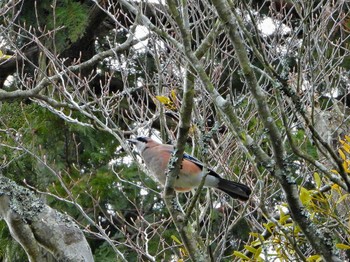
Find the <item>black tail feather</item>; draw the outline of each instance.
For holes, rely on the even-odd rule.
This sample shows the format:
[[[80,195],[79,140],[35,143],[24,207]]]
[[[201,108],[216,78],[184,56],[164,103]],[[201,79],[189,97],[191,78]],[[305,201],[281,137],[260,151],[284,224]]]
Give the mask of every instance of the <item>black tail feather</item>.
[[[221,178],[219,178],[219,182],[217,188],[222,191],[224,192],[233,198],[238,199],[243,201],[247,201],[249,198],[250,193],[251,195],[251,189],[247,186],[243,184],[235,182]]]

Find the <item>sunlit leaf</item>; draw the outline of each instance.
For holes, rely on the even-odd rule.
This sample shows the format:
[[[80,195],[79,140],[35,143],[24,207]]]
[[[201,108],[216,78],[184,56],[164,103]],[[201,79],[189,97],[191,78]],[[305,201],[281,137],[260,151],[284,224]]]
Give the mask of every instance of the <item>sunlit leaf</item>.
[[[337,245],[336,243],[336,248],[345,250],[349,250],[350,249],[350,245],[342,244],[343,243],[338,243]]]
[[[350,136],[345,135],[345,139],[348,140],[346,141],[350,143]]]
[[[3,53],[0,49],[0,59],[7,59],[5,60],[12,58],[12,56],[3,54]]]
[[[348,153],[350,153],[350,145],[344,141],[342,140],[340,140],[341,143],[344,150]]]
[[[294,230],[295,231],[293,231],[295,235],[299,234],[301,232],[301,228],[297,225],[295,225]]]
[[[345,161],[348,167],[350,166],[350,159],[348,159]],[[349,171],[349,167],[347,172],[349,173],[350,169]]]
[[[254,240],[256,241],[252,241],[251,244],[253,246],[258,246],[262,244],[263,243],[259,240]]]
[[[311,262],[317,262],[322,261],[322,257],[319,255],[313,255],[311,256],[306,259],[306,261]]]
[[[261,257],[259,257],[262,251],[262,247],[259,247],[256,251],[254,255],[254,259],[259,261],[259,258]]]
[[[248,245],[244,245],[245,250],[246,249],[253,254],[255,254],[257,250],[256,248],[255,250],[255,248]]]
[[[344,153],[340,148],[338,151],[338,152],[340,156],[342,159],[343,160],[345,161],[346,159],[346,157]]]
[[[171,235],[171,238],[177,243],[181,245],[182,245],[182,243],[175,235]]]
[[[170,95],[173,101],[177,101],[176,92],[175,88],[174,90],[173,88],[170,93]]]
[[[254,237],[259,238],[259,235],[261,234],[254,232],[250,232],[249,234]]]
[[[280,224],[284,225],[286,222],[290,217],[290,216],[284,213],[281,207],[279,207],[279,211],[280,215],[279,222]]]
[[[166,105],[172,102],[168,97],[164,96],[156,96],[156,99],[163,104]]]
[[[341,191],[341,189],[339,185],[335,184],[334,183],[331,187],[331,189],[337,191],[339,194]]]
[[[173,102],[169,97],[163,96],[156,96],[156,99],[165,106],[169,109],[171,110],[175,110],[176,108]]]
[[[321,179],[318,173],[316,171],[314,174],[314,178],[316,185],[317,188],[319,189],[321,186]]]
[[[269,222],[267,223],[263,223],[263,225],[271,234],[274,232],[272,232],[275,225],[273,222]]]
[[[286,220],[287,222],[290,218],[290,215],[284,215],[280,217],[279,221],[282,225],[286,225]]]
[[[306,188],[302,187],[300,189],[300,199],[304,206],[305,205],[309,205],[312,199],[312,197],[310,193]]]
[[[242,259],[249,260],[251,259],[242,253],[238,251],[234,251],[234,253],[233,254],[238,257]]]
[[[342,165],[345,171],[345,172],[350,173],[348,162],[349,161],[344,160],[346,161],[343,161]]]

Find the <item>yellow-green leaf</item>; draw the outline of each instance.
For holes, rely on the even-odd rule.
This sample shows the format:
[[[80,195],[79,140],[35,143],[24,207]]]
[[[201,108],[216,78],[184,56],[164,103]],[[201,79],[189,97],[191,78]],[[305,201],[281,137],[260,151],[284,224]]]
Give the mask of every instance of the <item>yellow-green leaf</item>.
[[[166,105],[172,102],[168,97],[164,96],[156,96],[156,99],[161,103],[165,105]]]
[[[345,172],[350,173],[348,162],[346,159],[342,164],[345,171]]]
[[[307,261],[310,262],[318,262],[322,261],[322,257],[319,255],[313,255],[309,257],[305,260]]]
[[[233,254],[238,257],[242,259],[249,260],[251,259],[242,253],[238,251],[234,251],[234,253]]]
[[[338,204],[342,202],[343,200],[344,202],[344,198],[345,199],[350,195],[347,194],[343,194],[345,195],[341,195],[341,197],[337,200],[336,204]]]
[[[312,197],[309,191],[303,187],[301,187],[300,190],[300,199],[303,204],[304,205],[308,205],[311,201]]]
[[[273,231],[272,233],[273,227],[276,225],[272,222],[267,222],[269,223],[263,223],[263,225],[272,235]]]
[[[284,215],[280,217],[279,221],[281,224],[282,225],[286,225],[286,223],[290,217],[290,215]]]
[[[314,179],[316,184],[316,188],[319,189],[321,186],[321,179],[318,173],[316,171],[314,174]]]
[[[340,193],[341,191],[341,190],[339,186],[340,185],[334,184],[331,186],[331,189],[336,191]]]
[[[295,225],[294,230],[295,231],[293,231],[295,235],[299,234],[301,232],[301,228],[297,225]]]
[[[257,240],[252,241],[251,244],[253,246],[259,246],[263,243],[261,241],[257,239]]]
[[[248,245],[244,245],[245,249],[246,249],[253,254],[255,254],[257,250],[256,248],[255,250],[255,248]]]
[[[171,99],[165,96],[156,96],[156,99],[161,103],[167,107],[167,108],[171,110],[175,110],[176,108],[174,104]]]
[[[171,238],[177,243],[182,245],[182,243],[175,235],[171,235]]]
[[[336,248],[345,250],[349,250],[350,248],[350,246],[345,244],[339,243],[337,245],[336,243]]]
[[[345,139],[350,143],[350,136],[345,135]]]
[[[259,247],[256,251],[254,255],[254,259],[256,260],[259,260],[259,257],[262,251],[262,247]]]
[[[342,146],[344,150],[348,153],[350,153],[350,145],[347,143],[343,141],[345,143],[342,143]]]
[[[256,238],[258,238],[260,234],[255,232],[249,232],[250,235]]]
[[[349,169],[350,165],[350,161],[348,158],[346,161],[345,160],[343,165],[346,166],[345,171],[348,173],[350,173],[350,167]]]
[[[172,101],[176,101],[177,99],[176,95],[176,91],[174,88],[173,90],[171,90],[170,94],[172,99],[174,100]]]
[[[338,152],[340,156],[342,159],[343,160],[345,161],[346,159],[346,157],[344,153],[340,148],[338,151]]]
[[[290,217],[290,216],[285,214],[283,211],[283,209],[281,207],[277,208],[279,209],[279,215],[280,213],[279,222],[281,225],[284,225],[286,222]]]
[[[9,59],[13,56],[3,54],[3,53],[0,49],[0,59]]]

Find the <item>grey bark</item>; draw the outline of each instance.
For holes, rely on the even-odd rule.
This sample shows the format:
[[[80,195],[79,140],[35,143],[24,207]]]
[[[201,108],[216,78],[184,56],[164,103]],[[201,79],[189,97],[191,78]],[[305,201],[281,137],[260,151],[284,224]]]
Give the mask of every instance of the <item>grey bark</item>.
[[[88,262],[93,260],[92,252],[82,232],[69,216],[61,213],[49,207],[29,190],[19,185],[7,178],[0,175],[0,218],[5,220],[12,236],[18,242],[19,242],[27,254],[29,261],[45,261],[44,257],[49,253],[53,255],[57,261],[72,261],[76,262],[81,261]]]

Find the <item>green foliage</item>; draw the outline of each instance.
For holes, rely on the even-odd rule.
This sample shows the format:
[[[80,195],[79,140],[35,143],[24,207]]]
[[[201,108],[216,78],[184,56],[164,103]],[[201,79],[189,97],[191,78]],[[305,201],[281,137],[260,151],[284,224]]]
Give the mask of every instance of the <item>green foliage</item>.
[[[88,20],[88,9],[83,5],[81,3],[70,0],[66,0],[58,3],[58,5],[55,11],[56,16],[56,20],[52,20],[48,22],[49,27],[54,28],[58,26],[63,26],[64,30],[58,32],[60,33],[56,36],[57,44],[59,49],[63,48],[67,42],[75,42],[84,34],[85,30]]]
[[[0,221],[0,260],[3,261],[19,262],[23,261],[27,261],[27,256],[24,251],[20,246],[20,244],[15,241],[11,236],[8,228],[5,221],[1,220],[3,221]]]
[[[30,121],[27,121],[31,114],[36,114],[38,106],[34,105],[27,105],[23,103],[13,102],[3,102],[0,110],[0,115],[2,116],[0,124],[0,129],[6,130],[4,129],[11,127],[10,131],[5,133],[1,133],[0,137],[3,144],[0,148],[0,154],[3,159],[4,169],[2,170],[3,174],[9,176],[17,181],[23,180],[25,178],[30,180],[35,178],[33,171],[35,165],[35,161],[19,147],[17,147],[18,142],[23,141],[24,144],[31,144],[32,140],[31,139],[35,130],[30,127]],[[31,178],[27,176],[31,174]]]
[[[109,245],[105,242],[96,249],[94,253],[94,258],[96,262],[113,262],[118,261],[117,258],[116,254],[110,245]]]
[[[341,62],[341,66],[345,68],[347,70],[349,70],[350,68],[350,56],[345,56],[343,59],[342,64]]]
[[[33,1],[24,1],[24,3],[20,19],[28,26],[39,27],[46,30],[55,32],[55,43],[57,50],[62,50],[66,48],[68,44],[76,42],[84,33],[88,20],[88,8],[80,2],[69,0],[60,0],[56,2],[56,6],[52,6],[52,1],[36,1],[35,6]],[[53,39],[48,40],[47,45]]]
[[[318,158],[317,148],[314,146],[308,138],[305,132],[306,131],[302,129],[298,129],[297,132],[294,133],[293,137],[295,142],[297,146],[309,155],[316,159]]]
[[[86,25],[88,16],[87,17],[88,12],[87,8],[82,5],[78,2],[69,1],[65,1],[65,3],[57,7],[56,11],[57,19],[57,24],[62,25],[66,28],[67,32],[68,38],[73,42],[77,41],[83,34],[85,30]]]
[[[13,131],[2,135],[2,139],[9,147],[0,146],[0,151],[4,158],[13,160],[6,167],[3,172],[18,181],[25,179],[29,182],[39,185],[39,188],[44,188],[54,180],[54,176],[45,165],[32,155],[36,155],[45,160],[51,167],[58,172],[65,170],[73,173],[82,171],[89,172],[106,165],[113,155],[116,146],[115,141],[111,135],[89,128],[82,127],[68,123],[37,105],[14,102],[3,102],[0,113],[3,117],[1,128],[11,127]],[[19,141],[26,150],[13,150],[10,146],[15,147]]]

